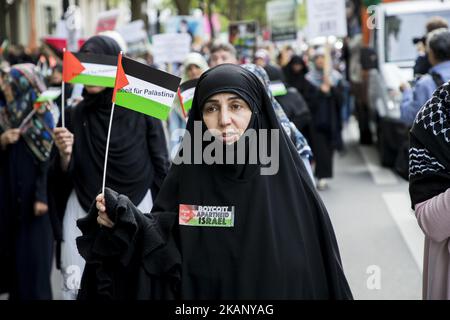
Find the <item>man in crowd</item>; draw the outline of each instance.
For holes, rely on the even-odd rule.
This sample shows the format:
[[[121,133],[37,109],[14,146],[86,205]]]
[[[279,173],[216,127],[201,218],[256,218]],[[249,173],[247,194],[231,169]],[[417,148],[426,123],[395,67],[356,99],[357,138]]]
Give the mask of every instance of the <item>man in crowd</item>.
[[[236,49],[230,44],[229,43],[225,43],[219,42],[220,43],[216,43],[211,47],[210,54],[210,59],[209,63],[210,67],[213,67],[225,63],[238,64]]]
[[[428,59],[432,66],[428,73],[419,79],[413,88],[410,88],[408,84],[402,84],[401,88],[403,92],[403,99],[400,107],[401,111],[401,119],[406,125],[411,126],[413,123],[418,111],[432,95],[437,88],[444,83],[450,80],[450,30],[443,28],[432,31],[427,37]]]

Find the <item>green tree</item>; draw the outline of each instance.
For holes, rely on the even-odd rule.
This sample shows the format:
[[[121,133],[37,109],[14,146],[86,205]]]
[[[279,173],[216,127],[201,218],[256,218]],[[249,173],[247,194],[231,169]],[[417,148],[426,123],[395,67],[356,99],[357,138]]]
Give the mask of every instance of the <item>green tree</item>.
[[[142,9],[143,0],[131,0],[131,19],[132,21],[141,19],[143,18],[143,14]]]
[[[179,15],[188,15],[190,14],[191,4],[191,0],[173,0],[176,7]]]
[[[223,14],[229,21],[244,20],[257,20],[261,24],[265,24],[266,16],[266,11],[265,7],[268,0],[192,0],[191,3],[193,8],[201,8],[203,3],[206,8],[210,3],[213,12]]]
[[[18,16],[19,12],[19,8],[20,0],[9,1],[5,0],[0,0],[0,37],[9,39],[12,44],[17,44],[19,39],[19,32],[15,32],[20,29]],[[8,20],[9,18],[9,28],[7,24]]]

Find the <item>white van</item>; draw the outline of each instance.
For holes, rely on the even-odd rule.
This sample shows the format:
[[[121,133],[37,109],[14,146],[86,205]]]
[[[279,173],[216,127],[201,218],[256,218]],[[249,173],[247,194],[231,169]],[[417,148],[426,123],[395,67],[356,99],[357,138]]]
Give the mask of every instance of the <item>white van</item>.
[[[400,118],[400,104],[402,96],[399,87],[401,83],[414,80],[413,69],[418,53],[412,39],[424,36],[426,23],[432,16],[439,16],[445,19],[450,23],[450,1],[440,1],[431,0],[427,1],[402,1],[376,5],[375,25],[371,32],[370,45],[375,51],[378,59],[378,69],[372,69],[369,73],[368,94],[368,102],[371,109],[380,118],[386,117],[396,119]]]

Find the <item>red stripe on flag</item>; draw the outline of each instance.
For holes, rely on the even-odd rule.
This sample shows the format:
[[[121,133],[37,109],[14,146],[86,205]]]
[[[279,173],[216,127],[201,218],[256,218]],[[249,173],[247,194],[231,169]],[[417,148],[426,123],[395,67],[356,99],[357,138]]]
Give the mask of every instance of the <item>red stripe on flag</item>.
[[[64,82],[68,82],[76,76],[80,74],[85,68],[81,63],[70,51],[64,50],[63,59],[63,80]]]
[[[119,90],[129,84],[128,80],[122,66],[122,52],[119,53],[115,83],[112,100],[115,104],[116,93],[118,89]]]

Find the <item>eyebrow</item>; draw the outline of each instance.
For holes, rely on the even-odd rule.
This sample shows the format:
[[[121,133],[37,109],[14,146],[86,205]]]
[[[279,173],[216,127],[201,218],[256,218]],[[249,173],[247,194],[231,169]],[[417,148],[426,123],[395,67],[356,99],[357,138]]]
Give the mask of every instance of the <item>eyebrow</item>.
[[[233,100],[243,100],[239,97],[237,96],[234,96],[230,97],[227,99],[228,101]],[[208,99],[205,103],[205,104],[208,103],[216,103],[220,101],[216,99]]]

